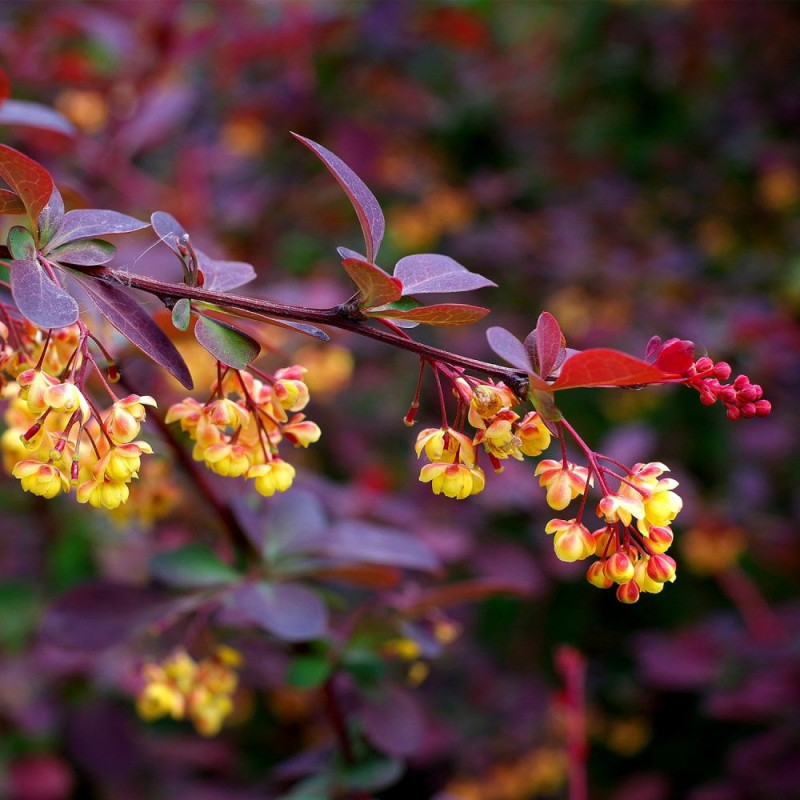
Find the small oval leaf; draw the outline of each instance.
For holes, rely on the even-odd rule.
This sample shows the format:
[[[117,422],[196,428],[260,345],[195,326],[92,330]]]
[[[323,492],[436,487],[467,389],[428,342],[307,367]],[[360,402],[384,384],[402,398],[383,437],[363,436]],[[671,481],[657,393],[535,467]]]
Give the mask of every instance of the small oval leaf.
[[[379,694],[366,700],[362,716],[365,734],[375,747],[387,754],[398,756],[409,756],[418,750],[425,734],[425,718],[418,700],[410,691],[392,684],[382,686]]]
[[[50,240],[55,233],[65,213],[65,208],[62,196],[58,188],[54,185],[49,200],[40,213],[38,218],[39,238],[40,246],[44,247]]]
[[[211,258],[201,251],[195,248],[199,266],[204,276],[203,287],[209,290],[223,292],[243,285],[255,279],[256,274],[252,265],[245,262],[219,260]]]
[[[204,588],[228,584],[240,580],[242,576],[234,569],[221,561],[211,549],[201,544],[191,543],[172,551],[156,554],[150,562],[151,574],[162,582],[179,588]]]
[[[228,324],[204,315],[199,315],[194,331],[197,341],[220,362],[235,369],[243,369],[259,355],[261,348],[257,341],[247,334]]]
[[[79,308],[75,299],[49,277],[38,263],[32,260],[14,260],[10,267],[10,280],[12,294],[19,310],[28,320],[43,328],[59,328],[74,324],[79,316]]]
[[[37,252],[36,247],[36,243],[32,234],[28,229],[22,226],[14,226],[8,231],[7,245],[12,257],[18,260],[36,260]]]
[[[112,244],[99,239],[90,239],[67,243],[48,252],[48,258],[59,263],[81,266],[98,266],[106,263],[112,259],[116,252],[116,247]]]
[[[189,299],[185,298],[181,298],[176,301],[171,313],[173,325],[179,330],[184,331],[188,330],[191,319],[191,303]]]

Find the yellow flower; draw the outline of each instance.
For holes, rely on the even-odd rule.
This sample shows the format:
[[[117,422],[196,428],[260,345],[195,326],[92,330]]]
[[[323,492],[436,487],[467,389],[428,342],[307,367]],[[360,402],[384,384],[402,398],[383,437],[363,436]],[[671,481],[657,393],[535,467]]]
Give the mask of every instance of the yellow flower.
[[[127,482],[136,477],[141,466],[141,454],[152,454],[152,449],[149,444],[143,441],[114,445],[97,463],[93,469],[93,476],[98,481],[104,478],[119,482]]]
[[[137,713],[146,721],[152,721],[168,715],[175,719],[183,718],[185,711],[185,700],[181,693],[174,687],[166,683],[157,682],[147,684],[141,691],[137,699],[136,706]]]
[[[561,561],[572,562],[584,559],[594,554],[595,550],[595,540],[587,528],[575,519],[568,520],[552,519],[545,527],[546,533],[554,533],[554,548],[556,555]]]
[[[441,462],[434,462],[423,467],[418,478],[422,482],[430,482],[434,493],[457,499],[464,499],[483,490],[485,483],[484,472],[478,467],[471,467],[465,464],[453,464]]]
[[[248,470],[246,477],[254,480],[254,484],[257,491],[264,496],[271,496],[278,492],[286,491],[291,487],[296,473],[295,468],[278,457],[267,463],[255,465]]]
[[[92,479],[79,485],[76,494],[76,498],[79,503],[87,503],[96,508],[103,508],[112,510],[127,502],[129,495],[129,488],[126,483],[105,479]]]
[[[157,403],[152,397],[133,394],[114,403],[104,421],[105,430],[113,441],[119,444],[133,441],[139,435],[141,424],[146,416],[145,406],[157,407]]]
[[[634,517],[638,520],[644,519],[645,513],[644,505],[640,496],[627,496],[620,494],[607,494],[599,502],[597,508],[597,516],[604,518],[607,523],[621,522],[625,526],[629,525]]]
[[[540,455],[543,451],[549,447],[551,440],[551,434],[538,412],[527,413],[519,422],[516,433],[520,441],[520,451],[525,455],[532,457]]]
[[[286,439],[291,442],[296,446],[308,447],[310,444],[319,440],[321,436],[321,431],[318,425],[310,420],[306,420],[303,414],[298,414],[293,416],[292,420],[284,425],[281,430]]]
[[[539,484],[546,487],[546,497],[548,505],[555,510],[562,510],[575,498],[584,493],[587,485],[592,486],[593,482],[589,475],[587,468],[575,465],[571,462],[562,462],[549,459],[544,459],[536,466],[535,475],[539,476]]]
[[[54,465],[50,463],[42,463],[33,459],[26,459],[17,463],[12,470],[12,475],[20,480],[23,490],[49,499],[54,497],[63,491],[69,492],[69,479]]]
[[[251,468],[253,460],[251,448],[240,444],[233,444],[220,442],[211,445],[204,449],[203,456],[206,465],[214,472],[222,476],[237,477],[245,474]]]

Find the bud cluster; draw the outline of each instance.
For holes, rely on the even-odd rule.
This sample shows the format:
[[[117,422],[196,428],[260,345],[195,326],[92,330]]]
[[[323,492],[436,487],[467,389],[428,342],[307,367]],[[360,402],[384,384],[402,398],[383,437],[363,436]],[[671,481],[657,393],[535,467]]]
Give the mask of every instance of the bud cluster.
[[[161,663],[149,662],[143,665],[141,675],[143,682],[136,701],[137,712],[144,720],[151,721],[168,716],[175,720],[190,719],[196,729],[202,736],[213,736],[219,732],[225,720],[233,710],[232,698],[238,684],[238,677],[233,668],[241,664],[241,656],[229,647],[219,647],[213,656],[197,662],[184,650],[179,650]]]
[[[553,519],[546,525],[546,532],[554,535],[554,548],[558,559],[570,562],[597,556],[598,560],[592,563],[587,572],[587,581],[601,589],[617,585],[617,598],[624,603],[635,603],[642,592],[659,593],[666,582],[674,582],[676,567],[674,560],[666,554],[673,540],[670,525],[682,508],[682,500],[674,490],[678,484],[674,479],[660,477],[669,469],[660,462],[638,463],[622,478],[616,492],[605,491],[596,508],[597,515],[605,522],[604,526],[591,532],[581,521],[581,514],[571,520]],[[569,503],[567,489],[551,497],[550,489],[559,483],[567,485],[569,475],[580,469],[566,462],[559,470],[554,467],[541,470],[540,482],[548,487],[548,503],[558,511]]]
[[[211,471],[223,476],[252,478],[257,491],[266,497],[284,491],[291,486],[295,476],[295,468],[278,456],[278,447],[284,439],[297,447],[306,447],[320,438],[320,428],[299,412],[306,407],[310,398],[309,390],[303,379],[305,368],[295,365],[280,370],[263,381],[248,372],[229,369],[212,386],[212,398],[204,404],[191,397],[171,406],[166,415],[166,423],[177,422],[194,442],[193,458],[204,463]]]

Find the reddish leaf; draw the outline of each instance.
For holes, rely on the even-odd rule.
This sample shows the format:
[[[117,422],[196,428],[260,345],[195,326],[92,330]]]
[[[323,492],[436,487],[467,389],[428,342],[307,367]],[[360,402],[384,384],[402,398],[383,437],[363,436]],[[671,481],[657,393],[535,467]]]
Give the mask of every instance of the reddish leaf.
[[[377,526],[367,523],[354,520],[339,523],[329,530],[319,550],[332,557],[347,561],[362,562],[429,571],[435,571],[440,565],[434,553],[418,539],[402,531]]]
[[[67,243],[55,248],[48,253],[48,258],[59,263],[82,266],[96,266],[104,264],[113,258],[116,252],[116,247],[111,243],[98,239],[89,239]]]
[[[491,578],[482,578],[429,589],[424,591],[407,605],[403,603],[402,608],[405,613],[415,613],[437,608],[478,601],[501,594],[510,594],[524,596],[530,593],[518,584]]]
[[[42,129],[68,136],[73,136],[77,133],[74,125],[66,118],[57,111],[44,105],[34,102],[18,100],[6,100],[0,107],[0,125],[17,125]]]
[[[10,82],[8,77],[5,71],[0,68],[0,105],[10,96]]]
[[[362,298],[359,304],[361,308],[368,308],[385,304],[400,299],[402,292],[402,286],[399,280],[389,275],[376,265],[356,258],[345,258],[342,263],[345,269],[360,291]]]
[[[320,158],[342,187],[350,200],[359,219],[366,245],[366,260],[374,263],[385,229],[385,220],[378,201],[360,178],[337,156],[322,146],[311,140],[294,133],[292,135],[314,152]]]
[[[66,213],[62,218],[55,233],[47,244],[46,252],[50,252],[60,245],[77,240],[132,232],[148,227],[149,223],[112,210],[102,209],[77,209]]]
[[[578,352],[567,359],[564,363],[557,379],[549,388],[555,390],[583,387],[602,386],[635,386],[662,382],[668,377],[662,370],[642,360],[613,349],[603,348],[595,348]]]
[[[145,310],[132,297],[119,287],[93,279],[88,272],[73,270],[68,272],[76,278],[102,314],[123,336],[140,349],[154,361],[163,367],[188,389],[193,387],[191,376],[185,362],[171,341]]]
[[[381,687],[380,693],[365,700],[362,716],[365,736],[382,752],[399,756],[409,756],[419,749],[426,731],[425,717],[417,697],[407,689],[391,684]]]
[[[35,260],[13,260],[10,269],[10,280],[12,294],[19,310],[28,320],[43,328],[58,328],[70,325],[77,321],[79,314],[78,305],[74,298],[52,280]]]
[[[47,643],[66,649],[95,651],[105,649],[128,640],[132,635],[152,624],[185,602],[179,601],[163,592],[140,586],[98,581],[76,587],[57,600],[45,614],[40,629],[40,635]]]
[[[22,199],[31,221],[36,221],[40,213],[50,198],[53,188],[53,180],[49,173],[39,164],[18,151],[4,144],[0,144],[0,176],[14,191]]]
[[[369,564],[355,564],[351,565],[331,566],[315,566],[308,574],[319,580],[329,580],[376,590],[386,590],[396,588],[402,579],[402,572],[398,569],[387,565]]]
[[[204,315],[199,315],[194,330],[195,337],[200,344],[220,362],[235,369],[243,369],[259,355],[261,348],[257,341],[247,334],[223,321],[211,318]]]
[[[399,259],[395,267],[394,276],[402,281],[404,295],[468,291],[485,287],[496,286],[493,282],[476,273],[472,273],[453,259],[440,254],[416,254]]]
[[[230,595],[233,607],[247,619],[277,637],[286,641],[294,642],[305,641],[326,636],[328,629],[328,609],[317,594],[301,584],[287,583],[273,583],[264,581],[257,583],[249,582],[235,588]]]
[[[681,375],[688,371],[694,364],[694,341],[672,338],[662,343],[660,337],[654,337],[648,344],[645,360],[665,372]]]
[[[566,342],[559,325],[555,318],[547,312],[543,312],[539,317],[536,328],[526,339],[524,344],[529,353],[533,352],[532,357],[538,368],[537,371],[540,376],[546,379],[563,363],[566,355]]]
[[[18,195],[11,191],[0,189],[0,214],[20,214],[25,213],[26,209],[24,203]]]
[[[390,319],[396,319],[438,326],[455,326],[471,324],[481,320],[489,313],[489,309],[476,306],[461,304],[436,304],[408,310],[394,309],[370,309],[366,312],[368,316]]]

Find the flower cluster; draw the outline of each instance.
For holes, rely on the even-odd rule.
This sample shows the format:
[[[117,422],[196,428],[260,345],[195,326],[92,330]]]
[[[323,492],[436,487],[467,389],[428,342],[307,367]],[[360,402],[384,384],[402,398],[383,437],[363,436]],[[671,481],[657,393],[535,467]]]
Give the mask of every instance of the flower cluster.
[[[184,650],[178,651],[161,663],[149,662],[142,667],[142,685],[136,701],[137,712],[144,720],[151,721],[168,716],[176,720],[185,719],[191,720],[196,730],[203,736],[213,736],[219,732],[225,720],[233,710],[233,696],[238,684],[238,677],[233,668],[241,664],[241,656],[235,651],[226,647],[219,647],[213,656],[197,662]]]
[[[114,401],[105,412],[98,411],[85,394],[81,385],[87,353],[83,347],[84,337],[80,324],[49,333],[45,339],[37,329],[30,329],[21,347],[14,349],[7,344],[2,353],[2,368],[7,379],[2,391],[7,404],[4,416],[7,427],[0,440],[5,468],[20,481],[23,490],[50,499],[75,487],[77,501],[100,508],[115,509],[128,500],[130,482],[138,476],[142,456],[154,452],[148,443],[137,439],[146,414],[145,406],[157,405],[151,396],[130,395]]]
[[[660,462],[638,463],[621,479],[617,492],[609,492],[605,476],[611,471],[603,469],[601,475],[604,491],[596,510],[605,525],[591,532],[582,521],[581,514],[569,520],[553,519],[546,525],[546,532],[554,535],[554,548],[558,559],[570,562],[598,556],[587,571],[587,581],[601,589],[617,585],[617,598],[624,603],[635,603],[642,592],[659,593],[666,582],[675,581],[676,563],[666,552],[674,539],[670,526],[682,507],[682,500],[674,490],[678,484],[674,479],[661,477],[669,469]],[[561,510],[590,485],[589,471],[571,464],[544,461],[539,465],[540,483],[547,488],[547,502],[554,509]]]
[[[434,493],[458,499],[462,499],[482,491],[485,485],[485,473],[477,464],[477,448],[483,447],[495,471],[502,471],[502,461],[511,458],[521,461],[527,456],[540,455],[550,444],[551,434],[539,414],[533,410],[522,418],[512,409],[519,401],[512,391],[502,383],[495,385],[485,384],[469,385],[463,377],[456,380],[456,390],[468,403],[466,416],[475,433],[472,438],[451,427],[422,429],[417,438],[415,449],[418,458],[424,452],[431,463],[424,465],[420,473],[420,481],[431,483]]]
[[[272,376],[262,375],[263,381],[249,372],[227,369],[213,385],[211,399],[204,404],[190,397],[172,406],[167,412],[166,423],[177,422],[194,442],[193,458],[220,476],[252,478],[257,491],[266,497],[287,490],[295,478],[295,468],[278,456],[278,446],[284,439],[297,447],[306,447],[320,438],[320,428],[299,412],[306,407],[310,398],[309,391],[303,379],[305,368],[296,365],[279,370]]]

